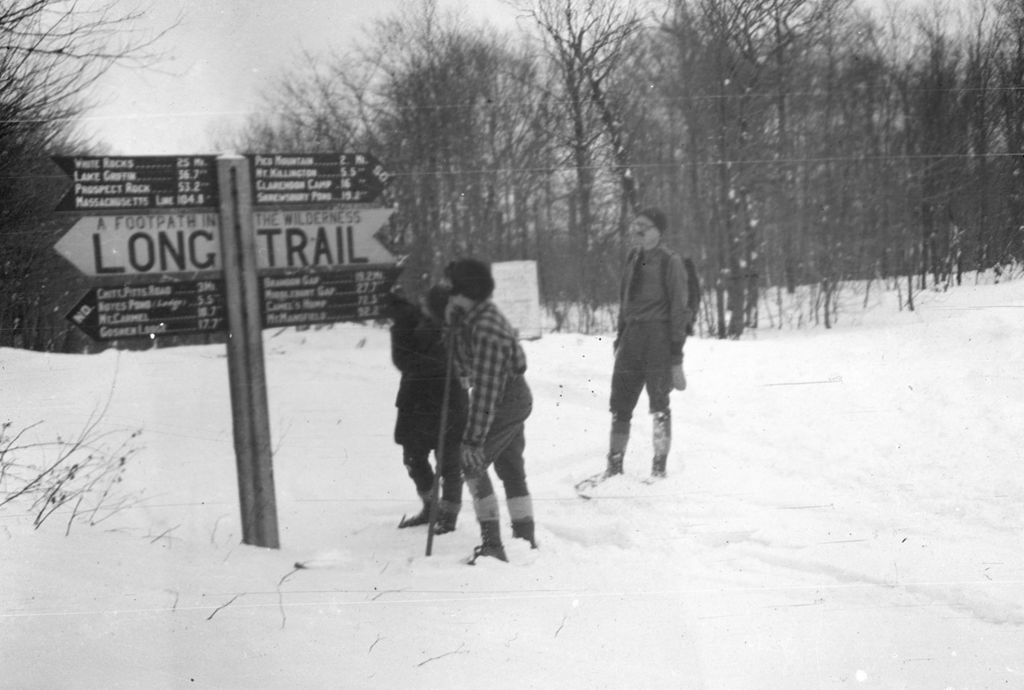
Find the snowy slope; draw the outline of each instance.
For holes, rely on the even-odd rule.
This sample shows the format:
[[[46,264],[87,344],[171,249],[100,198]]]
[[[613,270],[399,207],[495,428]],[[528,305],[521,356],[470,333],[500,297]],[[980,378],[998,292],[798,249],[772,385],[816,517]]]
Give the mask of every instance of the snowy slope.
[[[397,688],[401,687],[790,689],[797,688],[1024,688],[1024,447],[1019,419],[1024,418],[1024,284],[1019,282],[920,295],[916,312],[896,311],[892,294],[831,330],[768,332],[737,342],[695,339],[686,344],[689,390],[673,394],[674,442],[667,480],[649,488],[634,480],[649,473],[650,425],[641,400],[623,479],[609,482],[594,501],[579,500],[572,483],[602,468],[608,436],[609,338],[556,334],[525,343],[536,407],[527,427],[527,460],[541,549],[508,542],[510,562],[461,563],[479,541],[468,500],[457,532],[438,537],[428,559],[423,530],[394,528],[418,503],[391,438],[397,375],[389,361],[387,330],[355,325],[305,332],[265,332],[281,550],[241,546],[225,348],[214,346],[76,356],[0,350],[0,386],[11,431],[25,428],[19,464],[46,462],[56,437],[71,438],[98,415],[103,447],[134,446],[116,493],[128,501],[92,528],[59,511],[34,531],[26,500],[0,508],[0,686],[14,688]],[[316,569],[294,570],[299,559],[315,559]]]

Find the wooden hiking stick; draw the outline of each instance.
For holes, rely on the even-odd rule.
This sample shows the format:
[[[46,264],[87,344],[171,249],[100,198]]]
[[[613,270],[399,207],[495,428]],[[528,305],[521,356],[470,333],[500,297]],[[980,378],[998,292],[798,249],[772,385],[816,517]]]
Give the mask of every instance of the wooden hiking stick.
[[[446,346],[447,350],[446,355],[445,382],[443,395],[437,446],[435,451],[436,459],[436,467],[430,495],[429,516],[425,556],[431,556],[435,525],[437,518],[439,499],[439,488],[444,462],[447,431],[448,411],[451,392],[451,383],[455,345],[456,325],[452,324]]]

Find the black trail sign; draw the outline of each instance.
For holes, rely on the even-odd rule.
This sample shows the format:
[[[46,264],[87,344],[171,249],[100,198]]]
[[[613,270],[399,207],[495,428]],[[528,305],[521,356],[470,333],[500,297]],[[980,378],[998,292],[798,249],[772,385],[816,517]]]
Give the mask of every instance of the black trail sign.
[[[51,159],[72,179],[73,185],[56,206],[56,211],[84,211],[137,210],[166,208],[215,208],[219,202],[214,156],[55,156]]]
[[[95,340],[103,340],[198,332],[217,332],[226,330],[223,294],[223,281],[217,280],[140,283],[91,288],[68,314],[66,318]]]

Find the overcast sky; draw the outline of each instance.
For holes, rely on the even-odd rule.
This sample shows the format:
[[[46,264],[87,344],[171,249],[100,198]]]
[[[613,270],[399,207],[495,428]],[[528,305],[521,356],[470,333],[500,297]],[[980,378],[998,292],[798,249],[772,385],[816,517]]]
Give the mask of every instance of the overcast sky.
[[[96,85],[92,100],[97,104],[81,122],[85,134],[106,143],[119,155],[152,155],[218,153],[212,147],[218,135],[242,123],[258,102],[261,89],[270,82],[304,50],[319,51],[359,38],[373,18],[406,10],[418,0],[188,0],[144,0],[145,18],[135,27],[140,35],[151,35],[173,24],[180,15],[180,22],[161,39],[155,48],[167,57],[154,69],[138,70],[115,67]],[[442,7],[470,13],[476,19],[498,25],[514,23],[514,12],[499,0],[441,0]],[[139,6],[139,0],[117,0],[125,10]]]
[[[78,0],[78,7],[102,6],[114,1],[123,13],[143,8],[143,18],[133,26],[135,38],[154,36],[172,26],[153,48],[166,58],[152,69],[113,68],[96,84],[91,101],[96,105],[82,121],[83,131],[96,141],[108,144],[116,155],[159,155],[218,153],[213,145],[240,126],[259,103],[261,91],[306,51],[317,52],[344,47],[345,43],[361,39],[373,19],[411,10],[423,0]],[[467,20],[515,31],[517,14],[509,0],[438,0],[442,10],[466,14]],[[859,5],[878,8],[893,0],[858,0]],[[896,0],[904,5],[921,3],[925,0]],[[969,0],[949,0],[954,7]]]

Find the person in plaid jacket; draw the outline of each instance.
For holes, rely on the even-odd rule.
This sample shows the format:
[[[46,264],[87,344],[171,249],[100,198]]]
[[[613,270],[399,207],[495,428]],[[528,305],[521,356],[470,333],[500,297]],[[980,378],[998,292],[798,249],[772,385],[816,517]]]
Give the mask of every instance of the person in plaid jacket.
[[[461,462],[465,483],[473,499],[473,505],[481,530],[482,544],[475,549],[470,564],[482,555],[508,561],[501,538],[499,504],[487,470],[492,464],[504,487],[513,536],[527,541],[536,549],[535,530],[532,499],[528,490],[523,452],[525,445],[525,422],[532,411],[532,394],[524,376],[527,366],[525,355],[509,322],[491,300],[495,285],[489,264],[476,259],[467,258],[454,261],[445,270],[451,289],[448,313],[449,326],[455,330],[455,364],[469,387],[469,404],[461,446]]]

